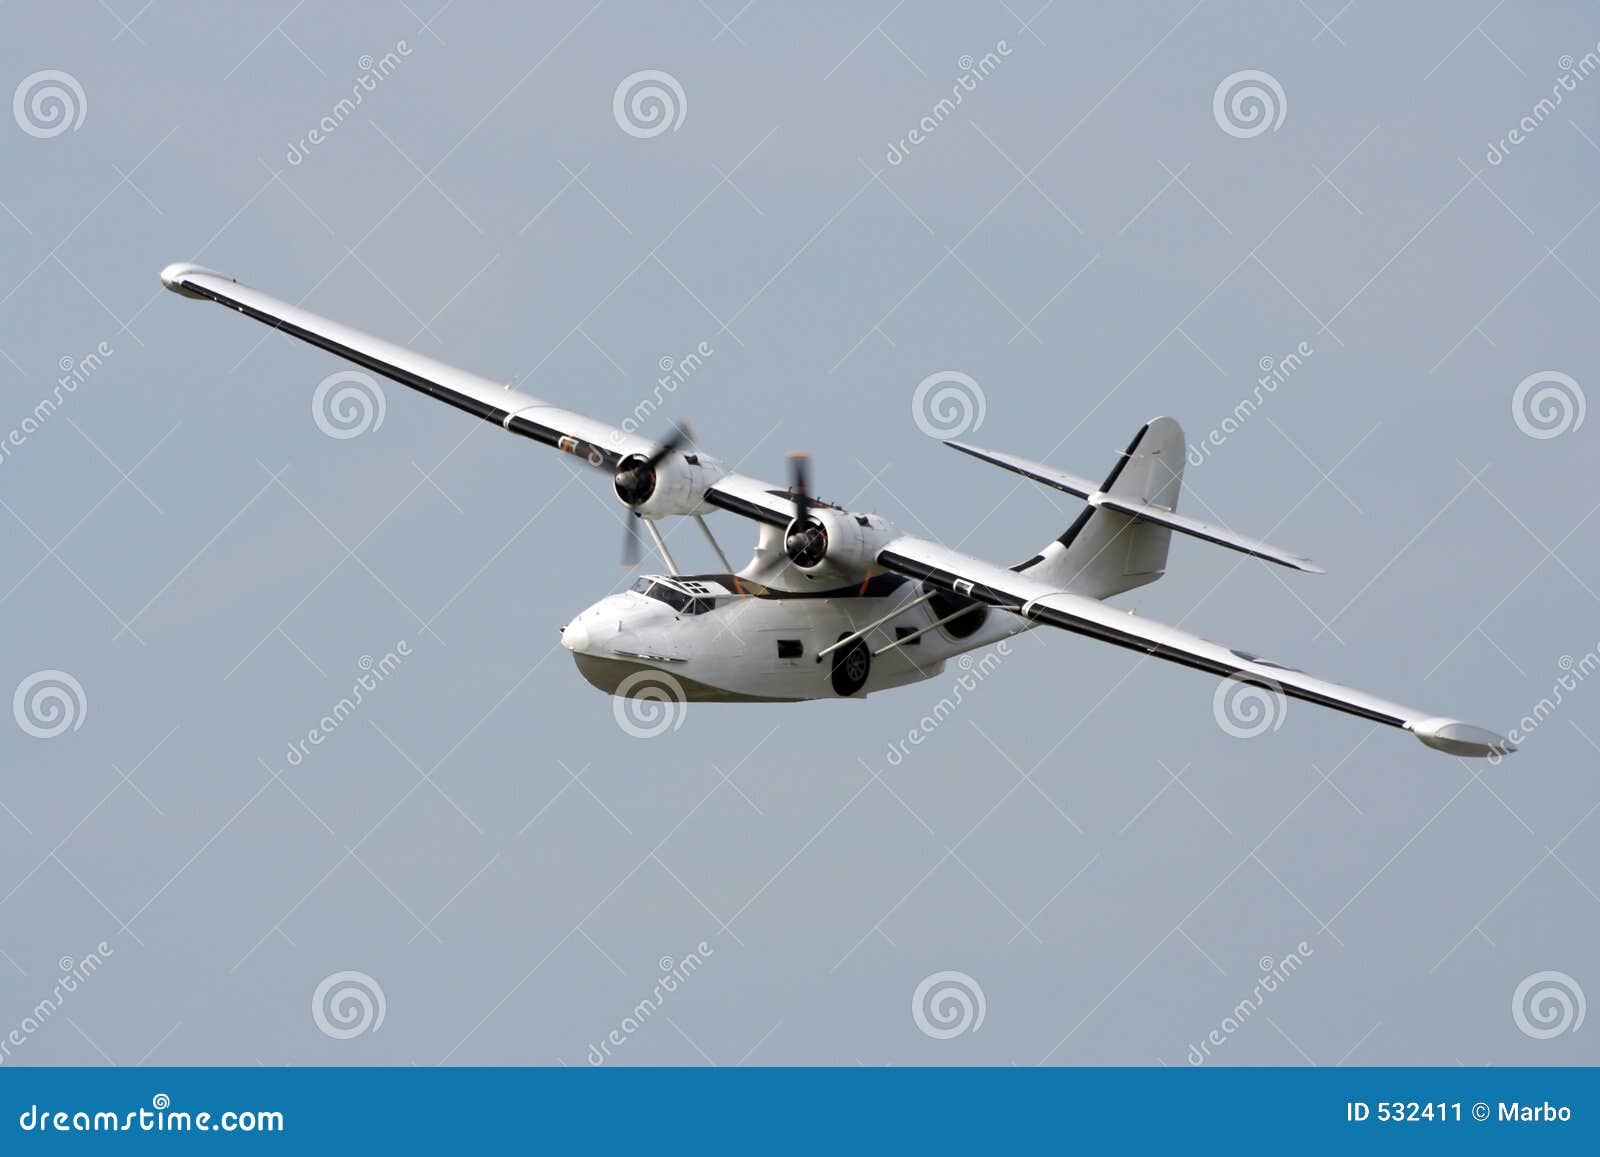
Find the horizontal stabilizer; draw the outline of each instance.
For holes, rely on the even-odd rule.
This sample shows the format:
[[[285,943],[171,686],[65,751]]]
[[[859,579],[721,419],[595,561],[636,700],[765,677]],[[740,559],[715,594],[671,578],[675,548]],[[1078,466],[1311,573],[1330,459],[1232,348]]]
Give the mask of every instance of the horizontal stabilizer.
[[[1091,503],[1107,509],[1113,509],[1142,520],[1150,522],[1275,563],[1310,573],[1325,573],[1325,569],[1309,559],[1223,527],[1211,524],[1150,505],[1129,501],[1110,495],[1090,496]]]
[[[1138,520],[1154,524],[1284,566],[1312,573],[1325,573],[1325,569],[1306,557],[1218,525],[1208,523],[1117,493],[1115,487],[1108,491],[1084,478],[1017,456],[951,441],[945,445],[1044,484],[1085,499],[1093,506],[1122,513]]]
[[[1099,484],[1082,477],[1057,470],[1049,466],[1008,454],[972,446],[955,441],[946,441],[945,445],[972,456],[995,464],[1044,484],[1085,499],[1100,490]]]

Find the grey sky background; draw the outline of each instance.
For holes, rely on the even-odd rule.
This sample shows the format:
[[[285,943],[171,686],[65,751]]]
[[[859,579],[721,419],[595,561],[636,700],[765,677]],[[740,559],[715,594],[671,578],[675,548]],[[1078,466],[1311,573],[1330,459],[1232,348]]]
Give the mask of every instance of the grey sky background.
[[[1167,577],[1121,605],[1337,680],[1505,731],[1600,644],[1600,532],[1590,480],[1600,419],[1535,439],[1513,420],[1512,391],[1531,374],[1560,371],[1593,392],[1600,280],[1600,78],[1589,77],[1497,165],[1485,155],[1600,38],[1592,4],[1033,4],[468,4],[13,3],[0,10],[4,91],[44,68],[71,73],[87,101],[81,126],[44,139],[0,124],[0,433],[21,427],[61,370],[107,342],[105,363],[0,464],[0,691],[54,669],[82,683],[82,725],[48,741],[0,727],[0,1031],[15,1027],[100,940],[114,953],[5,1063],[576,1064],[654,988],[660,961],[711,946],[703,967],[615,1052],[618,1063],[1178,1064],[1302,940],[1304,966],[1217,1048],[1214,1064],[1594,1063],[1600,1028],[1533,1040],[1511,1016],[1518,983],[1553,969],[1600,993],[1599,687],[1581,683],[1505,764],[1454,761],[1388,729],[1295,702],[1278,730],[1240,741],[1217,727],[1209,677],[1054,632],[1026,635],[903,763],[887,758],[961,673],[869,699],[788,706],[693,705],[677,731],[635,739],[557,646],[559,625],[618,585],[619,512],[603,478],[390,383],[381,427],[338,441],[312,421],[311,393],[342,362],[158,285],[162,265],[192,258],[276,295],[598,417],[619,420],[651,393],[661,359],[715,349],[653,421],[692,420],[706,450],[775,479],[788,449],[811,449],[819,492],[1005,564],[1026,557],[1074,517],[1076,504],[942,448],[913,422],[912,391],[935,371],[971,374],[987,407],[970,440],[1097,476],[1146,418],[1171,413],[1196,442],[1252,391],[1261,358],[1315,351],[1186,481],[1181,507],[1314,555],[1330,573],[1298,576],[1192,541],[1174,542]],[[682,126],[646,140],[622,132],[611,111],[617,84],[642,68],[672,73],[687,98]],[[910,1010],[917,983],[944,969],[968,973],[985,995],[983,1025],[946,1041],[919,1032]],[[344,1041],[318,1031],[311,994],[337,971],[369,974],[385,997],[382,1026]],[[1275,76],[1287,103],[1278,128],[1239,140],[1213,119],[1217,84],[1244,68]],[[291,767],[285,751],[402,639],[412,653],[310,759]],[[884,156],[1000,40],[1011,53],[900,165]],[[410,54],[298,165],[287,154],[401,40]],[[754,531],[725,514],[712,525],[739,562]],[[669,539],[695,567],[711,555],[681,524]]]

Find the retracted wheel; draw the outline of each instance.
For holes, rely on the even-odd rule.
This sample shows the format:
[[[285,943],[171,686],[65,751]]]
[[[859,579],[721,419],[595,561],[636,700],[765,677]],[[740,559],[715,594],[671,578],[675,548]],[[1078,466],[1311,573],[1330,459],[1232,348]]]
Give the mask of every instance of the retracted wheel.
[[[833,654],[831,680],[834,690],[842,697],[851,696],[859,692],[865,685],[870,674],[871,664],[871,654],[864,641],[858,640],[853,644]]]

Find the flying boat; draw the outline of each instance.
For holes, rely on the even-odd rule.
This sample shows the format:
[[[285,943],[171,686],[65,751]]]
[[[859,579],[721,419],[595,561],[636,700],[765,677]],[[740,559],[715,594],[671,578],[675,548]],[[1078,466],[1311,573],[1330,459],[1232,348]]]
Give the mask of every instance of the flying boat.
[[[1021,457],[951,440],[954,450],[1079,499],[1085,504],[1070,525],[1026,560],[1006,567],[902,531],[882,517],[813,498],[806,456],[790,455],[788,484],[776,485],[741,473],[700,450],[686,425],[657,441],[589,417],[310,312],[198,265],[178,262],[160,272],[164,286],[183,297],[211,301],[530,441],[560,451],[609,476],[634,544],[641,526],[662,556],[668,573],[643,575],[628,589],[602,598],[566,623],[560,637],[586,681],[615,696],[685,701],[792,702],[834,698],[857,699],[938,676],[950,660],[1041,626],[1061,630],[1193,669],[1269,695],[1296,699],[1409,732],[1428,747],[1456,756],[1499,756],[1515,750],[1507,738],[1485,728],[1383,699],[1114,607],[1107,600],[1163,577],[1173,535],[1196,539],[1298,571],[1321,572],[1309,558],[1177,511],[1187,444],[1177,420],[1160,416],[1142,425],[1099,482]],[[681,573],[656,524],[672,517],[696,521],[722,566],[714,573]],[[736,571],[705,520],[718,511],[753,523],[757,533],[752,558]]]

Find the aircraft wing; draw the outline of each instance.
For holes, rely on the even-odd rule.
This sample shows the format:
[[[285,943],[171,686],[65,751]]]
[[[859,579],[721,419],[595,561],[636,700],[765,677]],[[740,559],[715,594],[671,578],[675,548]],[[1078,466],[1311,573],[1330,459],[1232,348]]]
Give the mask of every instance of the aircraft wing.
[[[1185,631],[1117,609],[1102,601],[1075,594],[927,540],[905,536],[889,542],[878,555],[878,564],[889,570],[1028,619],[1177,663],[1412,732],[1426,745],[1454,755],[1485,756],[1509,753],[1515,746],[1496,733],[1452,719],[1435,716],[1207,641]]]
[[[161,270],[165,287],[183,296],[213,301],[387,378],[527,438],[577,456],[597,467],[614,470],[628,454],[649,454],[658,447],[654,441],[528,395],[503,384],[460,369],[311,312],[197,265],[178,263]],[[780,488],[742,474],[730,473],[717,480],[705,494],[709,504],[763,522],[785,527],[793,516],[793,505]]]

